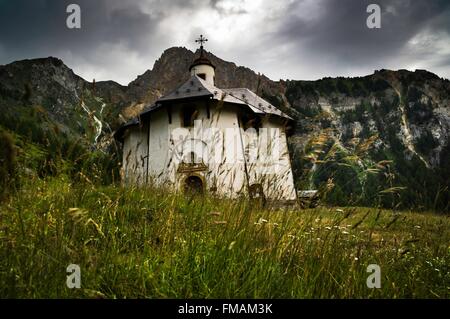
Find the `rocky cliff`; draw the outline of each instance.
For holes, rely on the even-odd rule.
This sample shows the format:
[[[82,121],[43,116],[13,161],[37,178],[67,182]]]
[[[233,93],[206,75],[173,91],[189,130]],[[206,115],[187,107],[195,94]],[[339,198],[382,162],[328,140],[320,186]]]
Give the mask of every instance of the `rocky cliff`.
[[[274,81],[249,69],[221,59],[208,53],[210,59],[216,66],[216,85],[221,88],[248,87],[295,118],[289,143],[298,188],[319,188],[327,190],[327,200],[335,204],[371,204],[416,206],[448,208],[450,177],[450,82],[424,70],[409,71],[405,70],[393,71],[381,70],[365,77],[349,78],[326,78],[315,81]],[[91,83],[78,76],[59,59],[51,58],[19,61],[0,67],[0,105],[2,109],[0,126],[26,135],[28,131],[50,131],[69,136],[79,136],[92,146],[107,148],[111,141],[111,132],[122,123],[153,103],[160,96],[175,88],[189,77],[188,68],[196,53],[183,48],[175,47],[166,50],[153,66],[125,87],[111,81]]]

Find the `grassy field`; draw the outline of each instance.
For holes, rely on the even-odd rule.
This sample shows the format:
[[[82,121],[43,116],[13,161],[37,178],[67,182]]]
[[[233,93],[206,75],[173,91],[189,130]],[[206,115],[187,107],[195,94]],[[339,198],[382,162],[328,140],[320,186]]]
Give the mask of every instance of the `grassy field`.
[[[303,210],[271,210],[245,200],[228,200],[209,198],[187,198],[169,193],[163,189],[125,189],[119,186],[98,187],[87,182],[75,185],[61,177],[46,180],[38,179],[29,182],[0,205],[0,297],[5,298],[419,298],[448,298],[450,294],[450,222],[448,216],[431,213],[398,212],[373,208],[319,208]],[[66,285],[66,269],[69,264],[78,264],[81,270],[81,289],[69,289]],[[378,264],[381,268],[381,289],[369,289],[366,284],[368,264]]]

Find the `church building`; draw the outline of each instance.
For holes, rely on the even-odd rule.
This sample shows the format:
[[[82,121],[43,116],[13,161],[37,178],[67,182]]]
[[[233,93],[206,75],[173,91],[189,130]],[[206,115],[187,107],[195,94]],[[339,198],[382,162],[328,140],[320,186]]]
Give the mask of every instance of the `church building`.
[[[186,82],[168,94],[161,97],[136,118],[124,125],[116,132],[115,137],[123,143],[122,173],[124,184],[152,184],[183,192],[191,192],[236,198],[242,196],[275,201],[293,201],[297,199],[287,144],[286,127],[291,118],[247,88],[221,89],[215,86],[215,73],[220,72],[205,55],[203,45],[206,40],[202,35],[196,42],[200,42],[200,54],[189,67],[190,77]]]

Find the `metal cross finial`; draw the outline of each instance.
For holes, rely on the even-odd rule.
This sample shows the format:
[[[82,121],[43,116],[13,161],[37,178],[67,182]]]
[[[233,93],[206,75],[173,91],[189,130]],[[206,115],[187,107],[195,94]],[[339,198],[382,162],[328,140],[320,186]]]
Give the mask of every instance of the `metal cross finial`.
[[[207,42],[209,40],[204,37],[202,36],[204,35],[200,35],[200,38],[195,40],[196,43],[200,43],[201,50],[203,47],[203,43]]]

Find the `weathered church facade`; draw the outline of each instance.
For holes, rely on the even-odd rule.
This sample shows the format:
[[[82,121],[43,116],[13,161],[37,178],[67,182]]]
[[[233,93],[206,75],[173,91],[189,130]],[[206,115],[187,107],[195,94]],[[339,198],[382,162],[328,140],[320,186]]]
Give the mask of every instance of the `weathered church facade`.
[[[295,201],[297,197],[287,144],[286,125],[293,119],[251,91],[245,88],[221,89],[215,86],[215,67],[205,55],[203,49],[204,38],[200,36],[200,56],[193,61],[189,69],[190,79],[170,93],[160,98],[135,119],[121,127],[115,134],[116,138],[123,142],[122,174],[124,183],[143,185],[150,183],[167,187],[177,191],[207,193],[234,198],[241,196],[260,197],[269,200]]]

